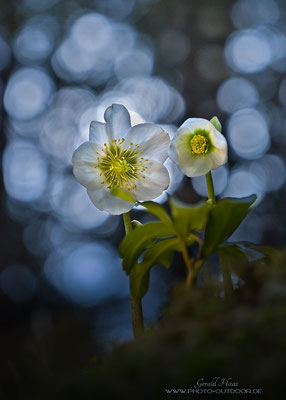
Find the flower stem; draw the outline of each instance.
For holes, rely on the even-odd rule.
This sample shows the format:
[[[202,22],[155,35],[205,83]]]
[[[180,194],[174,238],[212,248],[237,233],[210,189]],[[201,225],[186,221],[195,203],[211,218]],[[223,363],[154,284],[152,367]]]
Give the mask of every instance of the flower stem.
[[[211,200],[214,205],[216,201],[215,197],[215,194],[213,182],[211,171],[209,171],[206,175],[206,179],[208,192],[208,196],[210,200]]]
[[[132,296],[131,289],[130,287],[130,302],[131,308],[132,322],[134,338],[141,336],[144,331],[144,323],[143,318],[142,305],[141,300],[138,300]],[[123,218],[125,229],[126,234],[132,230],[132,225],[129,212],[123,214]],[[129,279],[129,283],[130,285],[130,281]]]
[[[188,254],[188,251],[185,240],[184,239],[180,237],[180,240],[181,250],[185,264],[189,272],[192,270],[192,264]]]
[[[202,266],[204,262],[204,260],[202,259],[198,259],[195,264],[194,268],[192,268],[189,272],[186,282],[186,287],[188,288],[193,287],[200,269]]]
[[[194,270],[189,270],[187,278],[185,284],[187,289],[188,288],[189,288],[193,286],[195,281],[195,275]]]

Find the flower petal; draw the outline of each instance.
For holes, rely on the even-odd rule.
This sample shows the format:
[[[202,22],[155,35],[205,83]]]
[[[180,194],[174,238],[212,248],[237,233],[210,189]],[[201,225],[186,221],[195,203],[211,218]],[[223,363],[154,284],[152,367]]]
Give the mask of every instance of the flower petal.
[[[223,148],[224,147],[219,148],[215,148],[210,154],[210,156],[212,159],[213,164],[212,169],[216,169],[223,165],[227,162],[228,158],[227,149],[227,145]]]
[[[199,176],[205,174],[211,170],[213,163],[212,159],[209,154],[198,156],[194,155],[191,150],[190,146],[188,146],[187,142],[189,139],[189,132],[186,132],[180,136],[175,136],[172,141],[169,150],[169,155],[171,159],[175,162],[185,175],[192,177]]]
[[[94,190],[88,190],[87,192],[90,198],[93,203],[98,209],[102,211],[106,211],[113,215],[119,215],[126,212],[130,211],[133,207],[135,203],[127,202],[115,196],[111,195],[110,190],[103,187],[102,189],[93,191]]]
[[[213,163],[212,169],[216,169],[227,162],[228,158],[228,149],[227,142],[224,136],[211,124],[211,127],[209,131],[210,137],[211,143],[212,141],[213,148],[212,152],[209,154],[212,159]]]
[[[152,124],[148,123],[144,123],[133,126],[129,131],[126,137],[126,141],[127,145],[131,142],[135,143],[140,145],[139,151],[143,151],[143,157],[149,157],[160,162],[164,162],[168,156],[168,149],[170,141],[169,135],[159,126]]]
[[[209,131],[210,127],[210,125],[213,126],[208,120],[201,118],[189,118],[181,125],[177,132],[178,137],[179,136],[184,133],[187,132],[193,132],[197,129],[205,129]]]
[[[93,167],[92,165],[87,163],[83,163],[82,165],[75,165],[73,168],[73,173],[76,178],[79,182],[89,190],[94,190],[101,189],[103,185],[101,184],[102,180],[102,178],[99,174],[99,173],[98,169]]]
[[[90,189],[94,190],[101,187],[101,183],[102,179],[99,175],[99,172],[97,168],[94,168],[97,160],[97,151],[102,148],[97,144],[92,142],[85,142],[76,149],[74,153],[72,158],[73,170],[74,175],[79,182],[84,186]]]
[[[101,146],[96,143],[92,142],[85,142],[79,146],[74,152],[72,158],[72,164],[75,165],[81,165],[84,163],[90,163],[94,165],[96,163],[97,159],[97,152],[101,151]]]
[[[194,159],[192,163],[186,166],[181,168],[184,173],[189,177],[196,177],[204,175],[210,171],[213,167],[213,163],[212,159],[209,154],[204,156],[200,157]]]
[[[190,147],[188,141],[189,143],[190,131],[186,131],[180,135],[176,134],[173,138],[170,145],[169,150],[169,157],[180,166],[182,163],[182,165],[186,165],[191,162],[192,162],[193,158],[194,158]]]
[[[178,140],[178,136],[176,135],[175,135],[172,140],[169,147],[168,151],[168,155],[171,160],[178,165],[179,155],[177,150],[176,141]]]
[[[141,182],[136,183],[136,189],[132,190],[132,195],[135,196],[136,200],[143,201],[151,200],[156,198],[160,196],[163,191],[169,186],[170,180],[168,170],[164,166],[164,165],[154,160],[150,160],[144,165],[148,166],[144,173],[145,178],[141,178]]]
[[[106,121],[106,131],[109,141],[116,139],[124,138],[131,126],[130,116],[128,110],[122,105],[118,104],[114,104],[108,108],[105,112],[104,117]]]
[[[214,128],[213,129],[209,131],[210,135],[210,139],[212,143],[213,146],[217,148],[224,149],[227,153],[227,142],[224,136],[218,131]]]
[[[102,145],[108,141],[108,136],[107,138],[105,123],[103,123],[96,121],[92,121],[90,125],[89,132],[89,140],[91,141],[99,144]]]

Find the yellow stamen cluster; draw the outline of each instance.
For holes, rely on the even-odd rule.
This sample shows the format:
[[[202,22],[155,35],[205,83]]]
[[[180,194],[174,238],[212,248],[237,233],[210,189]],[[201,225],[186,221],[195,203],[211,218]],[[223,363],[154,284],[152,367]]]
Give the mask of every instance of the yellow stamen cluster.
[[[149,161],[139,156],[143,153],[139,148],[138,144],[134,145],[130,141],[128,148],[125,144],[124,138],[118,140],[114,139],[110,144],[104,144],[104,148],[98,154],[97,163],[94,168],[99,168],[100,174],[104,179],[101,183],[106,185],[109,189],[114,188],[120,188],[129,190],[136,189],[136,182],[141,182],[141,178],[146,179],[143,174],[147,167],[144,165],[144,161]]]
[[[198,134],[194,136],[193,137],[190,142],[192,153],[197,154],[204,154],[208,152],[208,143],[207,139],[203,136],[199,134]]]

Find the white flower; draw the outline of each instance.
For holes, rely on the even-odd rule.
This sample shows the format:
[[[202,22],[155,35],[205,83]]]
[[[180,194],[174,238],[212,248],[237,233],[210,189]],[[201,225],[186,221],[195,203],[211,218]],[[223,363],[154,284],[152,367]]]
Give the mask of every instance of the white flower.
[[[87,192],[91,200],[98,209],[106,211],[112,214],[121,214],[130,210],[135,204],[126,201],[112,195],[111,189],[118,188],[129,191],[135,200],[142,201],[151,200],[159,196],[169,185],[169,174],[163,164],[168,156],[168,149],[170,140],[168,135],[161,127],[147,123],[139,124],[131,127],[130,116],[124,105],[114,104],[105,111],[104,116],[106,123],[92,121],[90,127],[89,141],[82,144],[74,153],[72,158],[73,172],[78,181],[87,188]]]
[[[224,137],[215,127],[219,128],[219,123],[216,117],[212,120],[215,123],[216,127],[208,120],[200,118],[190,118],[185,121],[177,131],[171,143],[169,150],[169,156],[188,177],[195,177],[203,175],[207,173],[212,169],[216,169],[227,162],[227,143]]]

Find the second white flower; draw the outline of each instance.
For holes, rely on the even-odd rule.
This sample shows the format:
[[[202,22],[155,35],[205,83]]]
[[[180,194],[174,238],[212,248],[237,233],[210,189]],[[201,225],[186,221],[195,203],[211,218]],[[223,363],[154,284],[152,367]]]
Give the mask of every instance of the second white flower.
[[[227,143],[224,137],[209,120],[199,118],[190,118],[185,121],[177,131],[171,143],[169,151],[169,156],[188,177],[195,177],[203,175],[207,173],[212,169],[216,169],[227,162]]]

